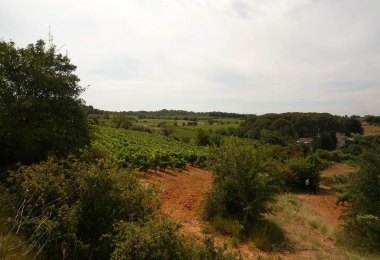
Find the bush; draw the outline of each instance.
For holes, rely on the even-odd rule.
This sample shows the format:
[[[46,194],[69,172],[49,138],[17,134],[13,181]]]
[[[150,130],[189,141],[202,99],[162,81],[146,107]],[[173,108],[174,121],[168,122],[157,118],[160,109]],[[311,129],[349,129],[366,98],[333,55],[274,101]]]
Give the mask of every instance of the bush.
[[[353,175],[354,179],[352,183],[348,188],[347,192],[349,193],[351,201],[351,207],[349,207],[347,214],[343,218],[345,222],[345,230],[356,238],[357,243],[362,247],[366,247],[372,250],[380,251],[380,169],[380,147],[367,152],[360,158],[360,170]]]
[[[217,216],[227,219],[230,218],[239,221],[245,229],[255,224],[258,220],[262,219],[262,214],[270,213],[269,202],[274,201],[274,196],[279,190],[279,181],[275,172],[276,168],[272,160],[272,151],[264,146],[259,149],[255,149],[251,146],[244,146],[234,140],[226,141],[220,148],[213,149],[213,155],[215,159],[213,170],[216,176],[213,182],[211,190],[207,195],[205,205],[204,215],[206,219],[211,219]]]
[[[292,158],[285,163],[289,166],[289,167],[292,173],[293,178],[288,180],[287,185],[292,188],[300,188],[305,187],[305,181],[308,179],[315,180],[319,183],[320,176],[319,169],[309,161],[311,160],[307,158],[297,157],[299,158]]]
[[[121,222],[116,225],[116,231],[117,235],[113,241],[116,246],[111,258],[112,260],[133,259],[182,259],[190,259],[191,251],[186,250],[185,244],[182,237],[177,233],[178,227],[167,221],[158,222],[154,221],[150,221],[146,223],[141,223]]]
[[[285,146],[285,142],[284,141],[279,135],[273,133],[269,133],[263,134],[262,132],[261,137],[261,141],[264,143],[274,145]]]
[[[332,155],[329,151],[321,149],[317,149],[315,152],[315,156],[319,157],[321,159],[328,161],[332,161]]]
[[[45,162],[27,167],[23,166],[17,171],[11,173],[10,182],[12,186],[8,192],[11,197],[11,209],[8,214],[13,220],[13,225],[37,248],[43,249],[50,259],[57,259],[62,258],[62,252],[68,255],[70,259],[107,259],[115,248],[106,237],[114,234],[113,225],[119,221],[131,222],[148,220],[159,206],[155,190],[143,188],[135,173],[115,168],[108,160],[101,159],[96,163],[89,164],[72,158],[66,160],[49,159]],[[89,161],[90,156],[86,156]]]
[[[207,237],[203,241],[203,245],[199,244],[195,241],[189,239],[178,233],[178,226],[165,219],[153,221],[136,223],[130,223],[120,222],[115,228],[118,234],[115,238],[113,242],[116,246],[111,258],[113,260],[124,260],[131,259],[135,260],[156,259],[179,259],[190,260],[194,259],[215,260],[220,260],[237,259],[236,256],[230,253],[225,253],[225,248],[219,247],[215,247],[212,239]]]

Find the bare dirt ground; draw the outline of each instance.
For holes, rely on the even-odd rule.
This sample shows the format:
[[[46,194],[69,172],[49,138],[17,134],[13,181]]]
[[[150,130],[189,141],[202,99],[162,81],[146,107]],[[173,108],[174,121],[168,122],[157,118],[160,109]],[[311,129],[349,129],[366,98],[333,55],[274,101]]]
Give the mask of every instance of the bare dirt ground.
[[[191,234],[196,236],[203,237],[202,228],[203,223],[201,213],[204,194],[210,189],[213,177],[211,172],[195,167],[188,166],[186,170],[174,173],[170,171],[162,172],[148,172],[143,179],[148,183],[160,183],[163,190],[161,194],[162,204],[162,212],[169,214],[173,220],[182,224],[181,232],[185,234]],[[293,253],[277,253],[273,254],[274,259],[320,259],[321,256],[320,249],[333,252],[337,249],[332,239],[315,228],[299,220],[297,224],[297,220],[291,225],[284,227],[288,237],[292,240],[297,250]],[[320,187],[316,195],[311,193],[292,194],[298,201],[318,219],[323,220],[331,229],[339,229],[341,223],[339,219],[345,206],[335,206],[336,194],[332,190],[326,187]],[[238,249],[246,259],[256,259],[259,255],[268,257],[267,253],[263,252],[258,249],[251,243],[241,243]],[[326,169],[322,174],[333,174],[356,170],[355,168],[343,165],[336,165]],[[305,236],[312,237],[318,245],[316,249],[315,244],[310,244],[310,239],[302,239],[298,226],[306,232]],[[217,237],[216,242],[222,242],[227,238],[221,237]]]
[[[202,202],[204,194],[210,189],[212,180],[212,173],[203,169],[191,166],[187,166],[187,169],[174,173],[170,171],[163,172],[157,171],[157,173],[152,172],[148,172],[144,180],[149,183],[160,183],[163,189],[160,197],[163,203],[161,211],[164,213],[170,214],[172,220],[179,222],[183,225],[181,232],[194,234],[202,237],[202,235],[200,226],[202,222],[201,212],[202,208]]]

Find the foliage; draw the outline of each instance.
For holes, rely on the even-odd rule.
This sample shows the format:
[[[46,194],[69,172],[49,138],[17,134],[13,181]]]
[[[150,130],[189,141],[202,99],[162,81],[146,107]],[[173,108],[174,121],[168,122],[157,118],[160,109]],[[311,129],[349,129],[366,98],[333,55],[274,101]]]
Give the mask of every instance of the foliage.
[[[318,137],[316,145],[316,148],[321,149],[332,151],[332,150],[336,149],[337,138],[336,137],[334,132],[324,132]]]
[[[319,181],[320,176],[319,169],[307,158],[293,158],[289,160],[288,159],[287,164],[291,170],[294,174],[294,175],[293,179],[288,180],[288,181],[287,185],[292,188],[300,188],[305,186],[304,184],[307,179]]]
[[[281,136],[302,137],[308,137],[315,136],[319,133],[329,131],[334,133],[338,132],[342,132],[348,135],[355,133],[363,134],[363,128],[361,127],[361,123],[357,118],[351,117],[350,118],[346,117],[333,116],[327,113],[284,113],[282,114],[266,114],[259,116],[253,115],[247,116],[244,122],[242,122],[238,130],[240,138],[241,137],[253,138],[258,139],[260,135],[258,133],[262,130],[268,130],[276,132]]]
[[[262,142],[267,144],[276,145],[285,146],[285,143],[282,138],[277,134],[262,130],[260,134],[261,136],[261,140]]]
[[[179,226],[175,225],[164,218],[160,220],[153,220],[143,223],[120,222],[115,228],[118,234],[114,240],[116,247],[112,255],[111,259],[116,260],[137,259],[135,260],[152,259],[189,259],[220,260],[237,259],[236,255],[229,253],[225,253],[225,248],[219,247],[215,247],[212,239],[207,237],[203,241],[203,245],[196,241],[179,234],[178,231]]]
[[[282,245],[285,241],[285,234],[283,229],[279,226],[276,223],[265,220],[259,222],[254,229],[251,230],[250,239],[254,242],[255,246],[262,250],[267,251],[271,251],[275,249],[277,247],[281,247]]]
[[[189,144],[169,138],[158,135],[154,135],[146,133],[120,129],[118,130],[106,127],[99,127],[95,135],[96,141],[95,139],[94,144],[98,144],[106,147],[112,151],[118,162],[119,167],[127,168],[130,167],[143,170],[145,172],[150,169],[164,169],[169,166],[173,169],[178,168],[184,168],[187,163],[202,165],[206,164],[210,155],[205,148]]]
[[[195,144],[199,146],[211,146],[213,145],[220,146],[221,142],[221,135],[215,132],[210,129],[207,131],[206,129],[200,128],[198,129],[197,130],[197,134],[195,140]]]
[[[70,158],[66,160],[49,159],[48,161],[33,165],[20,167],[18,171],[11,173],[10,181],[12,185],[8,192],[11,198],[9,202],[13,209],[8,214],[12,218],[13,230],[25,236],[34,247],[44,251],[50,259],[58,259],[67,256],[67,259],[108,259],[115,246],[109,240],[115,233],[112,226],[119,221],[131,222],[148,220],[157,209],[159,204],[154,189],[145,189],[141,184],[135,173],[115,168],[110,161],[103,159],[97,159],[92,163],[83,162],[77,159]],[[89,161],[91,156],[86,156]]]
[[[171,135],[175,130],[176,129],[172,126],[164,125],[166,126],[163,126],[162,130],[163,134],[167,137]]]
[[[129,118],[127,114],[123,113],[117,113],[119,114],[114,114],[112,115],[111,124],[113,126],[116,128],[118,128],[129,129],[132,125],[132,123]]]
[[[191,259],[189,254],[191,251],[186,250],[185,244],[182,237],[178,234],[177,229],[173,224],[165,220],[161,222],[151,221],[144,223],[119,222],[116,226],[117,235],[114,242],[116,246],[111,258],[115,260],[128,259],[177,259]]]
[[[274,196],[279,190],[279,182],[274,172],[276,168],[270,158],[272,151],[266,147],[262,147],[255,149],[251,146],[244,146],[232,139],[222,144],[220,148],[214,148],[213,155],[215,160],[213,170],[215,174],[215,178],[213,182],[211,191],[207,195],[204,214],[207,219],[211,219],[217,216],[224,218],[230,218],[238,220],[247,229],[261,219],[263,214],[272,212],[267,203],[274,201]]]
[[[0,39],[0,168],[20,162],[24,164],[38,163],[39,161],[47,159],[48,155],[67,156],[71,153],[75,153],[90,142],[89,133],[89,125],[87,121],[87,116],[82,107],[82,101],[78,97],[85,89],[78,85],[79,79],[74,73],[76,66],[70,63],[69,56],[60,54],[54,45],[47,46],[42,39],[33,44],[29,44],[26,48],[16,48],[14,41],[7,43]]]
[[[269,129],[270,129],[277,132],[282,136],[295,136],[296,134],[294,126],[292,122],[283,118],[279,118],[273,122],[269,127]]]
[[[210,133],[211,132],[207,132],[205,129],[201,128],[199,129],[197,129],[197,135],[195,141],[196,144],[200,146],[205,146],[210,145],[210,139],[209,141]]]
[[[378,147],[370,152],[363,153],[360,163],[360,169],[354,176],[354,180],[348,190],[351,201],[351,206],[346,214],[343,218],[345,221],[345,228],[347,232],[359,238],[358,243],[362,246],[366,246],[373,250],[380,251],[380,169],[380,148]]]

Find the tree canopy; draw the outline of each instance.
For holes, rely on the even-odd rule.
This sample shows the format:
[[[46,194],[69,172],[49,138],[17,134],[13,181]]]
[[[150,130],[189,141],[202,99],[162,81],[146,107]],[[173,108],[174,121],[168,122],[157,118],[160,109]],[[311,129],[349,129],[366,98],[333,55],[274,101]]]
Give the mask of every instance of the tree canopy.
[[[48,155],[66,156],[71,153],[75,153],[79,149],[90,142],[87,117],[82,107],[83,102],[78,96],[86,89],[78,85],[79,79],[74,73],[76,66],[71,63],[68,55],[61,55],[53,44],[46,45],[43,40],[39,40],[34,44],[30,44],[25,48],[17,48],[14,42],[6,42],[0,39],[0,169],[16,163],[29,164],[38,162],[47,159]]]

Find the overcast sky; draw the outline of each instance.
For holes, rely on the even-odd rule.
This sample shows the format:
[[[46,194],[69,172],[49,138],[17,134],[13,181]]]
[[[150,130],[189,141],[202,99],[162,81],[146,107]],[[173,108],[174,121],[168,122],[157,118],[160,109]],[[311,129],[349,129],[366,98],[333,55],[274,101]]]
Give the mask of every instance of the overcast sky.
[[[13,40],[19,48],[42,39],[48,40],[49,25],[54,38],[54,44],[69,55],[83,86],[91,85],[81,96],[87,104],[103,110],[124,111],[175,109],[191,111],[218,111],[257,114],[291,112],[327,112],[337,115],[369,114],[380,115],[380,0],[165,0],[32,0],[0,0],[0,37],[6,41]]]

